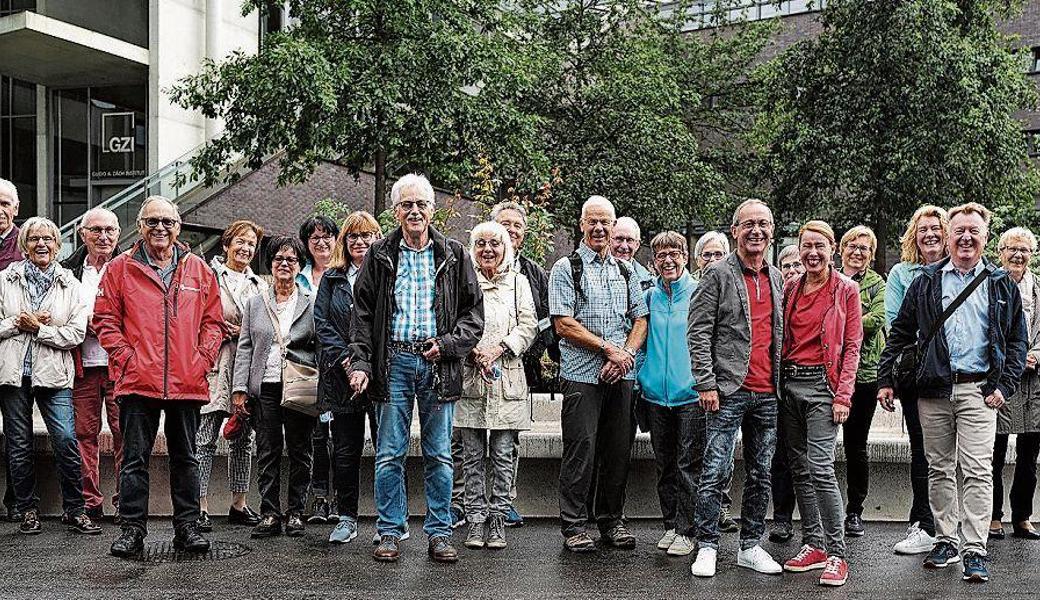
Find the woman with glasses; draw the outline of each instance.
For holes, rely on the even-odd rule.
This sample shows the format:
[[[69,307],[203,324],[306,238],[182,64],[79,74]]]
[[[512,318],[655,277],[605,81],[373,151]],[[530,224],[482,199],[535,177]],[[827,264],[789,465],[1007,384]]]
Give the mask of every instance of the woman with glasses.
[[[366,394],[354,395],[349,387],[348,374],[350,362],[348,334],[353,306],[353,286],[365,256],[374,241],[381,238],[379,224],[370,213],[359,211],[347,215],[334,248],[328,270],[323,277],[315,300],[314,315],[316,332],[319,342],[319,411],[331,414],[330,430],[333,446],[332,461],[338,523],[329,536],[329,543],[348,543],[357,536],[358,502],[360,490],[360,463],[365,440],[365,424],[367,415],[374,445],[377,430],[374,412]]]
[[[1010,494],[1012,537],[1040,541],[1040,534],[1030,521],[1037,481],[1036,465],[1040,447],[1040,376],[1037,366],[1040,355],[1040,283],[1030,269],[1030,262],[1037,248],[1037,239],[1030,230],[1015,226],[1001,235],[998,246],[1002,265],[1017,283],[1021,296],[1030,341],[1026,359],[1026,366],[1019,389],[1000,410],[997,417],[997,432],[992,463],[993,469],[993,508],[989,536],[992,540],[1006,537],[1002,524],[1004,495],[1003,474],[1010,434],[1016,434],[1016,462]]]
[[[867,447],[868,435],[877,406],[876,398],[878,389],[877,379],[878,363],[885,344],[885,279],[870,268],[878,245],[874,231],[865,226],[857,226],[850,229],[840,240],[841,272],[858,284],[861,304],[863,337],[850,414],[843,426],[843,443],[846,460],[847,480],[845,534],[856,538],[864,534],[864,525],[861,517],[869,486],[869,457]]]
[[[252,531],[252,538],[265,538],[282,533],[282,514],[280,500],[281,464],[283,452],[287,452],[289,463],[287,506],[285,533],[290,536],[301,536],[304,532],[303,514],[311,466],[311,439],[316,417],[281,406],[283,391],[283,358],[298,364],[316,368],[316,340],[312,310],[313,294],[296,281],[305,248],[295,237],[278,236],[268,243],[269,267],[275,279],[269,291],[251,297],[246,303],[235,361],[232,400],[235,410],[251,414],[256,432],[258,480],[261,498],[261,520]]]
[[[780,252],[778,256],[778,261],[783,278],[785,282],[798,276],[805,272],[802,264],[798,250],[797,244],[791,244],[784,247]]]
[[[200,505],[199,530],[206,532],[213,530],[208,511],[208,487],[218,440],[224,423],[234,413],[231,398],[232,377],[243,312],[248,299],[267,290],[267,283],[251,271],[250,264],[263,237],[263,229],[251,221],[237,220],[227,227],[220,238],[225,255],[216,257],[210,262],[219,286],[225,328],[228,334],[222,343],[215,366],[208,376],[210,402],[202,408],[196,439],[199,467]],[[247,505],[246,497],[249,489],[253,432],[248,426],[236,437],[229,442],[228,463],[228,477],[232,500],[228,515],[228,523],[235,525],[256,526],[261,517]]]
[[[324,274],[330,266],[335,242],[340,233],[339,228],[332,219],[324,215],[313,215],[302,223],[299,230],[299,237],[305,248],[306,261],[297,277],[298,283],[304,288],[316,294]],[[336,519],[334,508],[329,501],[332,491],[330,487],[331,445],[329,426],[327,421],[319,421],[313,432],[313,470],[311,480],[311,492],[314,496],[307,521],[315,523],[324,523]]]
[[[48,219],[33,216],[18,231],[18,247],[27,258],[12,264],[0,274],[0,408],[6,440],[6,454],[17,511],[24,516],[18,530],[23,534],[39,534],[42,530],[36,484],[33,420],[33,404],[38,407],[48,432],[61,491],[63,508],[62,522],[72,531],[83,534],[100,534],[101,528],[86,515],[82,489],[81,458],[75,432],[72,392],[75,372],[71,351],[84,341],[87,324],[88,307],[79,300],[79,283],[71,272],[56,263],[61,243],[58,227]]]
[[[704,269],[713,264],[720,261],[730,253],[730,245],[728,237],[723,232],[713,231],[709,231],[699,238],[695,245],[694,254],[697,267],[697,271],[692,275],[695,280],[699,280],[700,276]]]

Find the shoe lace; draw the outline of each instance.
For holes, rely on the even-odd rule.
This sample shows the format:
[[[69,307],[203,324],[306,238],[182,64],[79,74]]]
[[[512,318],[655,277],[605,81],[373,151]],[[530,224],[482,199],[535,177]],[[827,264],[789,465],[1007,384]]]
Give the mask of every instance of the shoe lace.
[[[824,574],[837,574],[839,573],[842,560],[840,557],[828,557],[824,570]]]
[[[808,545],[803,545],[799,553],[795,556],[793,560],[798,561],[804,560],[806,558],[814,551],[814,548]]]

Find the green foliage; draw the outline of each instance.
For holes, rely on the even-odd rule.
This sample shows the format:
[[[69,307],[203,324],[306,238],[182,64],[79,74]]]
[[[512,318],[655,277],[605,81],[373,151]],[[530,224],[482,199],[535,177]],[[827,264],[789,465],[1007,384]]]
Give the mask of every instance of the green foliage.
[[[316,202],[313,211],[313,215],[323,215],[328,217],[338,224],[345,216],[351,212],[351,208],[344,203],[331,198],[326,198]]]
[[[443,232],[448,229],[450,221],[458,216],[459,214],[454,205],[456,199],[452,198],[446,205],[435,208],[434,213],[431,219],[431,223],[434,227]],[[388,234],[400,225],[396,219],[393,208],[384,211],[377,216],[377,220],[384,236]]]
[[[994,236],[1007,226],[1030,223],[1035,218],[1034,203],[1039,188],[1036,168],[1027,162],[1025,141],[1014,111],[1036,106],[1036,90],[1025,77],[1024,57],[1012,50],[1016,43],[996,30],[996,18],[1006,16],[1020,3],[1003,0],[829,0],[823,14],[821,36],[799,42],[763,71],[769,109],[751,138],[766,159],[764,173],[773,186],[778,222],[813,217],[829,219],[838,231],[860,222],[873,226],[882,243],[897,238],[911,214],[922,202],[948,206],[975,200],[995,210]]]

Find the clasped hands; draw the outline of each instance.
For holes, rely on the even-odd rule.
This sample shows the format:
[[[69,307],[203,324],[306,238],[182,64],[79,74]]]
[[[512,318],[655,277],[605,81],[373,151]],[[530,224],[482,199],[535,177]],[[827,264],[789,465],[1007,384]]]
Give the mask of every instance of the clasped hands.
[[[35,312],[21,311],[17,317],[14,324],[20,330],[25,332],[34,333],[38,332],[41,325],[49,325],[51,321],[51,316],[49,311],[37,311]]]
[[[604,349],[607,360],[601,369],[599,376],[602,381],[609,384],[615,383],[623,377],[634,368],[634,357],[625,350],[608,343]]]

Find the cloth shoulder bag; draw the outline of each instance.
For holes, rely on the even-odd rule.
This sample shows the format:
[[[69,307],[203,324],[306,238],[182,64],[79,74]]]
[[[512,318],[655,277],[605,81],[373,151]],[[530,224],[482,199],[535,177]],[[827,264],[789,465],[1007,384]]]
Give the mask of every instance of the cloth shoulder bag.
[[[261,293],[271,318],[277,342],[280,346],[282,359],[281,364],[282,390],[281,407],[314,417],[319,416],[318,401],[318,370],[314,367],[298,363],[287,358],[287,350],[286,345],[281,335],[279,321],[266,293]]]

